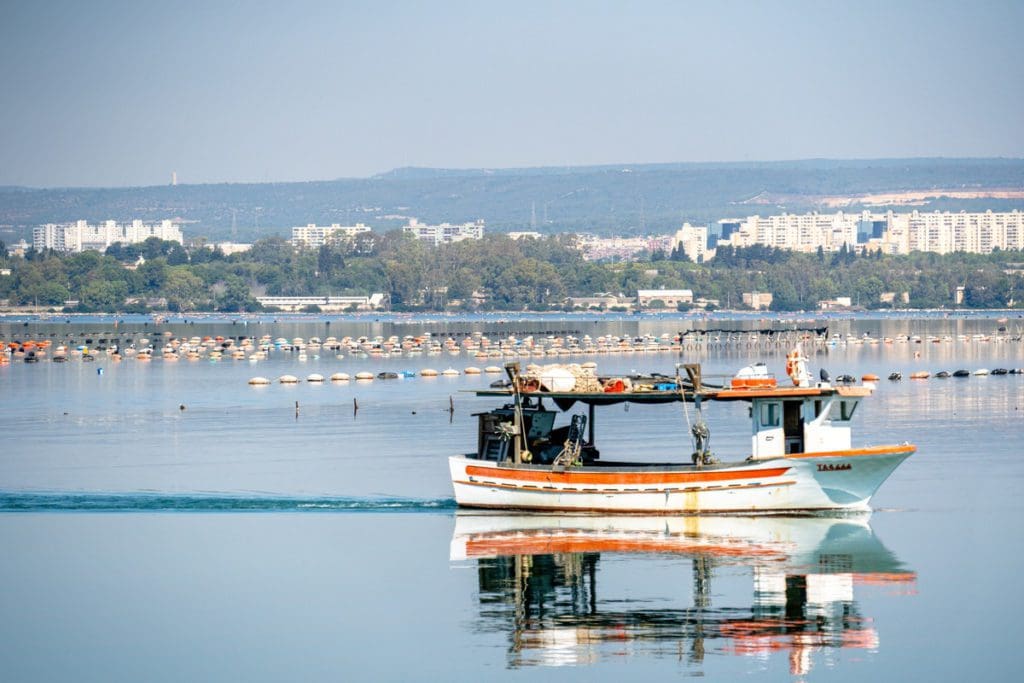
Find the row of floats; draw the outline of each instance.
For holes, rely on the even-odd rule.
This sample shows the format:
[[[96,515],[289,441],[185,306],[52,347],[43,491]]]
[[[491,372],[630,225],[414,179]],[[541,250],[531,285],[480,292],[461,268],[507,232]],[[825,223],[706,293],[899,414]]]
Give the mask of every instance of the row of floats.
[[[493,374],[500,374],[505,371],[497,366],[488,366],[482,369],[472,366],[461,371],[451,367],[441,371],[428,368],[419,371],[385,372],[374,373],[366,371],[359,372],[352,375],[342,372],[335,373],[329,376],[329,381],[339,383],[348,382],[353,380],[363,382],[417,377],[427,377]],[[301,381],[296,375],[286,374],[275,379],[280,384],[295,384]],[[247,383],[254,386],[271,385],[275,381],[265,377],[253,377]],[[322,383],[326,380],[322,374],[313,373],[306,377],[305,381],[309,383]],[[594,367],[594,363],[589,366]]]
[[[465,334],[461,340],[451,335],[439,337],[427,332],[417,336],[364,337],[291,338],[214,336],[178,338],[165,331],[159,339],[144,335],[101,336],[82,333],[75,339],[73,334],[60,344],[48,339],[13,341],[3,344],[0,363],[16,359],[32,362],[48,357],[57,362],[79,357],[87,361],[104,355],[116,361],[130,356],[142,361],[158,358],[169,361],[231,358],[256,362],[274,352],[297,353],[299,360],[306,360],[309,353],[333,352],[340,359],[346,355],[380,358],[427,355],[467,355],[477,358],[533,358],[578,355],[647,353],[696,351],[708,349],[747,349],[756,350],[783,349],[798,341],[817,346],[844,346],[967,342],[974,343],[999,343],[1021,341],[1021,337],[1005,333],[962,335],[901,335],[889,337],[814,334],[806,332],[761,330],[756,332],[690,331],[685,333],[635,336],[565,334],[561,335],[510,335],[493,339],[479,332]]]
[[[909,373],[908,378],[914,380],[925,380],[932,377],[940,379],[953,377],[962,378],[973,376],[981,376],[1024,375],[1024,368],[997,368],[990,370],[985,367],[973,370],[961,369],[950,371],[944,370],[934,373],[924,370]],[[891,381],[900,381],[904,378],[902,372],[891,372],[887,379]],[[877,381],[881,378],[877,375],[869,374],[862,377],[863,381]]]

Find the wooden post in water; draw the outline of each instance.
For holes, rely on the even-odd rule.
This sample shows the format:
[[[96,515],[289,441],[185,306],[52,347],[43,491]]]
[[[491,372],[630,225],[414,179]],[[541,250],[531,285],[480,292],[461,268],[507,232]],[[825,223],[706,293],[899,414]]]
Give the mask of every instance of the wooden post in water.
[[[353,416],[354,418],[357,414],[359,409],[357,400],[354,396],[353,401]]]
[[[296,421],[299,417],[299,401],[295,401],[295,415]]]

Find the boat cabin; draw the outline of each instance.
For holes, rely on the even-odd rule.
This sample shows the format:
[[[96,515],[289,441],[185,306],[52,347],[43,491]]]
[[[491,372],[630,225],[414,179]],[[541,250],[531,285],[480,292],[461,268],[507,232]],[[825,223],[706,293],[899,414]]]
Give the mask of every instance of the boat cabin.
[[[843,450],[851,448],[851,421],[859,404],[859,397],[824,393],[816,396],[770,396],[751,399],[752,443],[752,458],[757,459],[776,457],[787,454]]]

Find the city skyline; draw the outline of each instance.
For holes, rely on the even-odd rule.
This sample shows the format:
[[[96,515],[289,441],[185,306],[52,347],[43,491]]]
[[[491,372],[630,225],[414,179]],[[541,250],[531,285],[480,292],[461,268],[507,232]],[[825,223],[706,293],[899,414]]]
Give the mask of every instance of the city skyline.
[[[460,2],[421,6],[404,1],[357,5],[310,1],[287,7],[268,2],[143,5],[117,1],[87,5],[56,1],[0,8],[0,85],[7,96],[0,117],[0,186],[65,187],[168,185],[224,182],[280,182],[368,176],[399,167],[512,168],[638,163],[942,157],[1024,157],[1024,137],[1016,119],[1024,100],[1024,48],[1015,37],[1024,15],[1021,3],[908,2],[835,6],[804,2],[686,4],[654,1],[637,7],[608,2],[523,3],[512,8]]]

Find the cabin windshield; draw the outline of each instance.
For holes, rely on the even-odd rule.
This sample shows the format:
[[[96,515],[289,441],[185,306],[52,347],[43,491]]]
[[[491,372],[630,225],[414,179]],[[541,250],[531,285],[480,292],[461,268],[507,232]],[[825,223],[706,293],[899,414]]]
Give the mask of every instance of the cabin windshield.
[[[851,420],[858,405],[858,401],[848,400],[837,400],[833,402],[829,415],[829,419],[834,422],[847,422]]]

